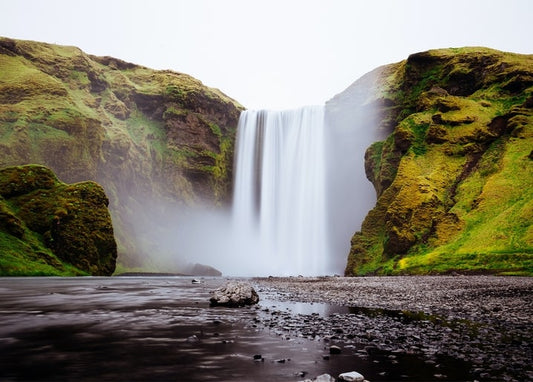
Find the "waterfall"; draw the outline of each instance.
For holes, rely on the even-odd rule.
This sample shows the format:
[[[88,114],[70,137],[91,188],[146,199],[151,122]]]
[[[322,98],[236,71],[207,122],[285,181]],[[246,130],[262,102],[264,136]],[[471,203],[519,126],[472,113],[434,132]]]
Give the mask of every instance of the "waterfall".
[[[283,111],[249,110],[241,113],[237,132],[233,210],[234,245],[239,254],[239,262],[245,263],[254,275],[318,275],[327,273],[328,241],[326,207],[324,127],[324,106],[311,106],[298,109]]]

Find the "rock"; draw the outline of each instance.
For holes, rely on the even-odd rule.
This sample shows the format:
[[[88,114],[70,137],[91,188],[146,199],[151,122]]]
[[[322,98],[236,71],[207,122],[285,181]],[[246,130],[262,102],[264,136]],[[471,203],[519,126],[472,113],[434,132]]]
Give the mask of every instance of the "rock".
[[[336,381],[335,378],[330,375],[326,373],[318,376],[314,379],[307,379],[303,382],[334,382]]]
[[[95,276],[108,276],[114,273],[117,255],[117,248],[111,219],[108,207],[109,201],[102,187],[97,183],[88,181],[71,184],[61,183],[49,168],[37,165],[25,165],[0,169],[0,232],[7,234],[6,239],[0,243],[0,253],[16,249],[19,263],[14,262],[0,270],[0,275],[32,275],[34,263],[40,275],[70,275],[87,274]],[[74,266],[77,270],[67,270],[64,262]],[[22,241],[26,241],[30,245],[20,246]]]
[[[217,305],[232,307],[240,307],[246,305],[252,305],[259,302],[259,297],[257,293],[249,283],[234,281],[230,281],[225,285],[213,291],[210,300],[211,306],[219,306]]]
[[[187,342],[192,343],[198,342],[200,341],[198,337],[199,336],[193,335],[192,335],[187,338]]]
[[[197,263],[195,264],[191,264],[186,268],[184,272],[189,275],[194,276],[222,276],[222,273],[218,270],[208,265],[206,265]]]
[[[360,382],[364,381],[364,376],[359,373],[355,371],[353,371],[349,372],[341,373],[338,377],[339,380],[342,381],[356,382]]]
[[[120,260],[126,268],[150,268],[154,255],[150,249],[163,244],[159,239],[174,222],[175,210],[167,207],[206,203],[206,207],[224,205],[231,197],[232,172],[235,131],[242,106],[216,89],[207,88],[198,80],[183,73],[155,70],[122,61],[116,58],[91,56],[77,48],[0,37],[0,105],[0,125],[12,135],[0,139],[0,167],[20,165],[30,163],[42,164],[52,169],[63,182],[72,183],[88,180],[98,181],[111,197],[110,204],[119,244]],[[168,262],[158,262],[158,271],[183,273],[172,259]],[[28,178],[28,183],[16,185],[12,192],[18,193],[36,184]],[[215,270],[200,267],[195,275],[205,275]],[[83,102],[71,102],[79,97],[83,98]]]
[[[354,110],[387,93],[387,103],[373,105],[376,116],[372,124],[376,129],[383,128],[384,135],[380,141],[372,144],[365,153],[365,173],[377,192],[377,203],[368,213],[359,231],[353,235],[345,276],[443,273],[480,271],[493,272],[492,259],[487,252],[475,257],[444,259],[442,247],[460,244],[462,253],[474,253],[477,243],[483,242],[484,248],[496,248],[515,254],[514,241],[527,242],[527,234],[517,234],[521,213],[507,215],[512,209],[518,211],[517,200],[523,200],[523,190],[531,184],[531,177],[518,174],[525,158],[533,158],[532,149],[521,140],[531,137],[531,98],[525,90],[533,83],[532,57],[480,48],[467,48],[459,51],[442,49],[411,55],[406,61],[381,68],[373,73],[372,82],[365,76],[327,103],[331,112],[344,116],[343,108]],[[512,272],[530,273],[527,262],[516,253]],[[466,196],[463,185],[473,182],[482,192],[479,198]],[[505,213],[506,229],[496,228],[491,216],[500,216]],[[502,88],[497,97],[506,106],[498,111],[493,91]],[[467,213],[469,221],[478,221],[475,229],[461,220]],[[500,193],[500,184],[512,184],[508,192]],[[395,89],[402,89],[401,95],[393,95]],[[429,253],[435,254],[429,262],[425,256]],[[512,271],[506,265],[500,272]],[[490,217],[484,212],[491,210]]]
[[[330,354],[339,354],[343,351],[342,350],[339,346],[333,345],[331,346],[330,346],[329,350]]]

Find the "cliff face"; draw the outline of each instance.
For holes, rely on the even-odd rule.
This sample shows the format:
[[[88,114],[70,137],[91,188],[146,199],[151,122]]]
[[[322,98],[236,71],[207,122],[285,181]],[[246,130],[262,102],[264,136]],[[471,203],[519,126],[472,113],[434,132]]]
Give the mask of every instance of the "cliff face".
[[[93,180],[103,185],[110,200],[110,206],[120,251],[120,261],[127,266],[142,266],[146,250],[148,238],[142,237],[142,229],[133,223],[143,221],[153,227],[166,224],[156,218],[164,208],[162,201],[174,205],[190,206],[202,203],[212,206],[223,204],[230,199],[234,138],[241,106],[217,90],[206,87],[199,81],[187,75],[169,71],[156,71],[109,57],[89,56],[77,48],[0,38],[0,167],[36,163],[50,167],[63,182]]]
[[[108,200],[102,187],[96,183],[88,181],[74,184],[64,184],[46,167],[34,165],[9,167],[0,170],[0,275],[110,275],[114,272],[117,253],[112,224],[108,208]]]
[[[506,53],[482,48],[464,48],[431,51],[412,55],[405,61],[380,68],[374,74],[370,96],[365,99],[375,107],[379,129],[390,132],[385,139],[371,145],[365,153],[365,170],[376,191],[377,203],[365,218],[360,231],[353,236],[345,275],[371,274],[440,273],[455,271],[530,274],[533,264],[533,56]],[[368,85],[356,83],[346,91],[348,95]]]

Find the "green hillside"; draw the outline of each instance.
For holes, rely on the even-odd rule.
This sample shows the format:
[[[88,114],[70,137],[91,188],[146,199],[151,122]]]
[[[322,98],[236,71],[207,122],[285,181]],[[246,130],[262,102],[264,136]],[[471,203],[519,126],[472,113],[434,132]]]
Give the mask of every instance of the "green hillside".
[[[459,272],[481,272],[529,275],[533,273],[533,55],[521,55],[480,48],[435,50],[411,55],[407,60],[380,68],[377,73],[375,103],[379,105],[380,125],[390,132],[385,140],[372,144],[365,156],[367,177],[374,185],[378,198],[376,205],[368,214],[360,231],[353,236],[346,271],[346,275],[381,274],[425,274]]]
[[[156,218],[168,206],[222,205],[230,199],[235,131],[242,106],[216,89],[210,88],[188,75],[171,71],[157,71],[109,57],[90,56],[77,48],[36,42],[0,38],[0,168],[34,163],[44,165],[53,170],[61,181],[70,183],[92,180],[102,185],[110,200],[110,208],[119,248],[119,266],[127,268],[157,268],[163,266],[152,262],[159,243],[146,233],[141,223],[157,231],[159,225],[165,230],[166,221]]]

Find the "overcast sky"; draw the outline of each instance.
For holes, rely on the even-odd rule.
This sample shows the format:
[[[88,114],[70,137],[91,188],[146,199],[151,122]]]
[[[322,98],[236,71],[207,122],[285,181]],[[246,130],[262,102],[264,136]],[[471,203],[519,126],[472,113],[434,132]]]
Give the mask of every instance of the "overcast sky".
[[[310,104],[321,104],[343,90],[358,78],[376,67],[405,59],[409,54],[434,48],[473,46],[485,46],[502,50],[533,54],[533,0],[450,0],[442,1],[420,0],[323,0],[272,0],[264,1],[242,0],[84,0],[0,0],[0,36],[77,46],[88,53],[96,55],[109,55],[156,69],[170,69],[192,75],[207,85],[218,88],[248,108],[289,108]]]

